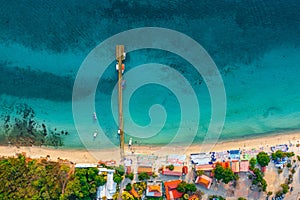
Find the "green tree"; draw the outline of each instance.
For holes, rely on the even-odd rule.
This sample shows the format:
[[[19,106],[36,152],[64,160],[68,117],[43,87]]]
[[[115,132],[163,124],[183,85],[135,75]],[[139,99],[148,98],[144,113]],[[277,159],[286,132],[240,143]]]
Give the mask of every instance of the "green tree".
[[[260,167],[264,167],[268,165],[270,161],[270,159],[269,155],[265,152],[259,152],[256,157],[257,157],[257,162],[262,166]]]
[[[237,180],[236,179],[236,177],[232,170],[229,168],[225,168],[222,175],[223,176],[222,181],[223,183],[227,184],[231,181]]]
[[[174,171],[174,165],[170,164],[172,165],[167,166],[168,169],[172,171],[173,169]]]
[[[284,193],[285,194],[289,191],[289,187],[288,184],[281,184],[283,194]]]
[[[95,181],[97,185],[102,186],[106,184],[107,180],[106,176],[102,174],[100,175],[96,177],[95,176]]]
[[[246,198],[240,197],[239,196],[238,200],[248,200]]]
[[[128,183],[125,188],[126,191],[130,191],[132,189],[132,185],[129,183]]]
[[[276,157],[280,159],[284,157],[285,156],[284,152],[280,151],[282,150],[277,150],[275,153]]]
[[[192,183],[189,183],[185,185],[186,191],[187,192],[195,192],[197,190],[196,185]]]
[[[131,182],[134,178],[134,174],[132,172],[130,173],[125,175],[125,178],[127,178],[131,180]]]
[[[289,157],[289,158],[294,156],[295,155],[294,152],[286,152],[286,156]]]
[[[97,187],[99,187],[101,183],[100,179],[101,179],[99,174],[98,176],[98,172],[99,172],[97,168],[75,168],[75,173],[68,182],[66,189],[66,193],[62,195],[61,199],[91,199],[91,200],[96,198]]]
[[[249,160],[251,170],[253,170],[255,168],[256,162],[257,162],[255,158],[251,158],[250,161]]]
[[[117,173],[114,173],[113,177],[113,181],[118,184],[122,182],[123,178],[122,176]]]
[[[200,176],[204,174],[204,171],[202,170],[198,170],[196,173],[197,176]]]
[[[266,194],[269,196],[270,196],[274,193],[271,191],[270,191]]]
[[[186,191],[186,187],[187,183],[185,181],[181,181],[183,182],[179,183],[176,189],[178,192],[185,193]]]
[[[220,164],[217,164],[215,169],[213,170],[214,176],[218,181],[221,181],[223,179],[223,175],[224,169]]]
[[[122,193],[122,200],[134,200],[134,198],[129,192],[125,191]]]
[[[124,166],[120,165],[119,166],[115,168],[116,172],[121,176],[123,176],[125,174],[125,170]]]
[[[143,172],[138,175],[138,179],[141,181],[145,180],[150,179],[150,177],[148,173],[144,172]]]

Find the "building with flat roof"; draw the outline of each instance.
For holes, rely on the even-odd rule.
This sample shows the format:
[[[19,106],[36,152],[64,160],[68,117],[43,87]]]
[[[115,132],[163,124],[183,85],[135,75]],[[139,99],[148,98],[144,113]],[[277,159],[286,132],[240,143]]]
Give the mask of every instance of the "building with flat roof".
[[[98,187],[97,192],[97,200],[100,200],[104,198],[102,197],[106,197],[106,199],[112,199],[113,195],[116,193],[116,188],[117,184],[113,181],[113,177],[115,170],[108,169],[104,168],[99,168],[99,172],[100,174],[104,172],[108,173],[107,174],[107,181],[105,185],[101,186]]]
[[[231,170],[235,173],[241,172],[240,171],[240,165],[238,161],[232,161],[230,164]]]
[[[213,164],[206,164],[204,165],[196,165],[195,167],[195,171],[200,171],[198,170],[207,171],[212,171],[215,167],[215,165]]]
[[[153,173],[152,167],[146,166],[139,166],[138,169],[138,174],[142,173],[146,173],[151,176]]]
[[[162,169],[162,173],[163,175],[176,176],[182,176],[183,170],[183,166],[174,166],[174,168],[175,169],[171,170],[167,167],[165,165]]]
[[[97,168],[97,164],[85,163],[77,163],[79,164],[75,164],[75,168],[89,168],[93,167]]]
[[[244,160],[240,161],[239,165],[240,163],[240,172],[248,172],[249,170],[249,161],[247,160]]]

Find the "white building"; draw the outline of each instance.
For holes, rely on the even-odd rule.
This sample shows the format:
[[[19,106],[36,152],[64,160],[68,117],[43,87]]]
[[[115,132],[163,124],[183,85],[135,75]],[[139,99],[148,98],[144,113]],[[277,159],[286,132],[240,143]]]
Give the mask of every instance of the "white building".
[[[99,168],[99,173],[101,174],[103,172],[107,172],[107,181],[105,185],[98,187],[97,192],[97,199],[100,200],[105,196],[107,200],[108,199],[112,199],[113,196],[116,192],[116,185],[117,185],[113,180],[113,175],[115,171],[115,170],[108,169],[104,168]]]

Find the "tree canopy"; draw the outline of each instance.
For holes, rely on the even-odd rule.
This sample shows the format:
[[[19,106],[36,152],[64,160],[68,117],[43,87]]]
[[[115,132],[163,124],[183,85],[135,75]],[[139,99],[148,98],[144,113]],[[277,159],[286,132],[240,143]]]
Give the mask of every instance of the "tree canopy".
[[[145,172],[143,172],[138,175],[138,179],[141,181],[149,179],[151,177]]]
[[[233,172],[230,168],[224,168],[219,164],[217,164],[215,169],[213,171],[215,178],[219,180],[220,182],[220,179],[223,183],[227,184],[231,181],[237,180],[238,177]]]
[[[257,162],[263,167],[267,166],[269,164],[270,160],[270,159],[269,155],[265,152],[259,152],[256,157],[257,157]]]
[[[38,159],[38,160],[26,158],[21,155],[16,158],[0,158],[0,199],[58,199],[62,200],[67,199],[82,199],[91,200],[96,198],[96,193],[97,187],[103,184],[105,177],[98,176],[98,168],[81,168],[83,169],[76,168],[75,172],[70,169],[70,165],[57,162],[48,161],[45,159]]]

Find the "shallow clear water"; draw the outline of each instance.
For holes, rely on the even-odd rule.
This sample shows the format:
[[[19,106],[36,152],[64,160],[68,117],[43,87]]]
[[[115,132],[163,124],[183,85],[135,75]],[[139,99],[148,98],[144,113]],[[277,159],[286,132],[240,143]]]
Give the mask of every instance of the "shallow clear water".
[[[93,133],[97,128],[92,112],[78,125],[86,131],[78,133],[74,124],[72,112],[72,93],[74,80],[78,70],[90,51],[107,38],[122,31],[134,28],[150,26],[169,28],[183,33],[194,39],[205,48],[215,62],[223,78],[227,99],[226,121],[220,139],[232,139],[255,135],[296,130],[300,128],[300,52],[300,3],[296,1],[229,1],[223,0],[216,4],[210,1],[179,1],[171,4],[158,1],[100,1],[90,1],[89,5],[78,1],[67,2],[55,1],[39,4],[35,1],[17,2],[3,2],[0,6],[0,93],[1,97],[0,110],[3,116],[16,104],[22,102],[33,108],[36,114],[36,120],[59,130],[67,130],[70,134],[64,137],[65,147],[82,147],[81,140],[91,148],[106,147],[99,136],[93,141]],[[130,116],[125,114],[125,131],[128,134],[126,138],[133,137],[140,143],[151,144],[168,144],[181,125],[186,132],[186,138],[190,137],[189,121],[193,120],[193,115],[180,125],[181,116],[180,103],[174,94],[166,87],[153,84],[141,87],[132,95],[129,104]],[[211,104],[207,86],[201,77],[186,60],[169,52],[151,49],[134,51],[129,53],[126,60],[126,73],[140,65],[150,63],[158,63],[167,65],[181,73],[187,79],[197,95],[201,116],[198,132],[194,139],[194,143],[201,143],[208,128],[211,115]],[[113,93],[117,80],[114,63],[111,63],[98,84],[95,102],[98,121],[107,137],[116,144],[118,143],[117,128],[118,123],[114,120],[115,110],[111,108],[111,98],[115,99]],[[164,107],[167,115],[164,127],[153,136],[146,138],[140,133],[126,130],[130,118],[140,126],[146,126],[152,121],[148,113],[150,107],[156,103]],[[125,86],[124,97],[129,98],[128,94]],[[130,86],[130,79],[126,79],[126,84]],[[155,123],[149,129],[157,129]],[[161,77],[167,79],[173,78],[169,76]],[[160,117],[161,113],[154,117]]]

